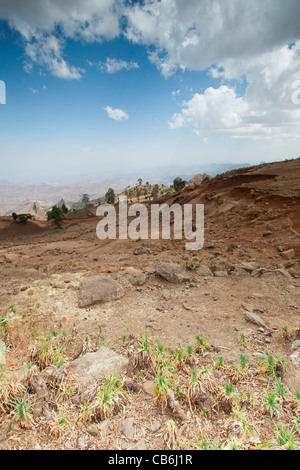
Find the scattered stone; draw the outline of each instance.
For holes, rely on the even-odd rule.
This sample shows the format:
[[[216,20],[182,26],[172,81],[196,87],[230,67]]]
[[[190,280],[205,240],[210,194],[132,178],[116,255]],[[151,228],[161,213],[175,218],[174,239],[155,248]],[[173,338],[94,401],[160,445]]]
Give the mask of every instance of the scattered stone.
[[[213,249],[215,245],[213,244],[215,243],[207,243],[205,248],[208,249]]]
[[[142,246],[138,246],[140,247],[136,247],[133,251],[134,256],[135,255],[146,254],[151,254],[151,250],[148,248]]]
[[[138,442],[131,446],[127,447],[127,450],[130,451],[134,450],[135,451],[141,451],[148,450],[148,445],[145,439],[140,439]]]
[[[158,431],[161,427],[161,422],[157,420],[153,422],[150,427],[150,431],[154,433]]]
[[[134,423],[134,419],[132,416],[131,418],[127,418],[122,421],[121,426],[121,431],[127,439],[132,439],[134,436],[135,432],[135,428],[133,424]]]
[[[293,342],[292,345],[292,349],[295,350],[299,349],[300,347],[300,340],[297,340]]]
[[[112,424],[110,419],[106,419],[100,423],[99,424],[99,429],[101,432],[102,436],[104,436],[109,433],[112,429]]]
[[[89,434],[95,437],[97,437],[99,433],[99,432],[98,428],[96,424],[91,424],[86,428],[88,429],[86,429]]]
[[[214,274],[215,277],[224,277],[228,276],[228,275],[227,271],[215,271]]]
[[[256,325],[260,327],[266,328],[266,326],[264,322],[258,315],[251,312],[245,311],[241,313],[245,316],[246,321],[247,321]]]
[[[70,364],[69,371],[76,376],[80,387],[85,389],[94,384],[96,381],[105,376],[110,376],[126,371],[129,363],[128,359],[105,347],[101,347],[98,351],[85,354],[81,356]]]
[[[93,277],[88,277],[82,280],[80,285],[79,292],[79,307],[84,307],[93,305],[97,303],[107,302],[115,300],[121,298],[124,294],[124,289],[119,283],[112,279],[100,276],[91,276]]]
[[[195,270],[195,273],[200,276],[212,276],[212,272],[208,266],[204,265],[200,265],[200,267]]]
[[[144,273],[141,271],[143,270],[137,269],[139,268],[130,267],[126,267],[125,270],[125,272],[131,274],[136,275]]]
[[[238,266],[233,270],[232,275],[237,277],[242,276],[248,276],[250,275],[249,272],[242,268],[243,267]]]
[[[78,437],[77,441],[77,445],[80,450],[87,450],[91,448],[92,444],[91,438],[88,436],[84,434],[82,434]]]
[[[156,273],[171,283],[180,283],[185,281],[189,281],[189,276],[185,269],[181,266],[172,262],[166,262],[165,261],[157,263],[156,268]]]
[[[273,271],[273,272],[277,274],[278,275],[280,275],[287,278],[292,278],[291,274],[289,272],[282,268],[280,268]]]
[[[251,273],[256,270],[260,268],[260,264],[256,262],[244,262],[242,263],[241,263],[240,267],[249,273]]]
[[[155,383],[149,380],[146,380],[143,385],[143,388],[145,392],[149,395],[150,395],[154,396],[155,392]]]
[[[290,355],[291,362],[297,367],[300,366],[300,352],[298,349],[297,351]]]
[[[136,274],[130,278],[130,283],[134,286],[139,286],[143,285],[146,281],[147,277],[147,275],[143,273],[139,273],[141,274]]]
[[[294,249],[291,249],[281,252],[281,256],[288,260],[292,260],[295,259],[295,253]]]

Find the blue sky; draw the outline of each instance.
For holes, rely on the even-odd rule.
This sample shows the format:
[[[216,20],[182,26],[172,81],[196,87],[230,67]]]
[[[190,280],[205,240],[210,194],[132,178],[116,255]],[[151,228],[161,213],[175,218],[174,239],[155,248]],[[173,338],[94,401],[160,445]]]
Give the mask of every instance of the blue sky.
[[[0,79],[6,84],[6,104],[0,105],[0,149],[1,169],[0,180],[44,182],[79,180],[92,177],[100,178],[111,172],[118,174],[148,170],[170,165],[189,165],[228,162],[238,163],[282,160],[299,157],[300,129],[300,81],[299,0],[280,1],[254,0],[248,4],[235,0],[217,0],[213,3],[206,0],[168,0],[154,1],[92,0],[88,2],[48,0],[0,0]]]

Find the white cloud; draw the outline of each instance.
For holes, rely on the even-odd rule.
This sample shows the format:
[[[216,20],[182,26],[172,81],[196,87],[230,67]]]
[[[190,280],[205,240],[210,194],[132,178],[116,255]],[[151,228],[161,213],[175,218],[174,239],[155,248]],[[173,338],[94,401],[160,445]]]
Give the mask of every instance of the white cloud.
[[[145,0],[142,4],[138,3],[127,9],[126,15],[128,20],[126,34],[131,41],[149,46],[155,46],[155,50],[151,52],[151,58],[166,77],[179,67],[184,69],[199,70],[205,70],[213,64],[217,64],[231,57],[240,60],[252,57],[258,57],[265,52],[299,38],[300,32],[300,2],[296,0],[277,1],[269,0],[253,0],[249,2],[243,2],[239,0],[188,0],[163,0],[156,2]]]
[[[79,68],[68,64],[62,56],[63,52],[63,41],[53,35],[46,36],[41,33],[37,33],[35,39],[27,43],[25,50],[27,55],[28,60],[25,64],[25,70],[30,72],[32,68],[31,64],[36,64],[46,69],[54,76],[68,80],[81,78],[83,71]]]
[[[81,78],[83,71],[73,65],[69,65],[64,57],[64,42],[61,37],[87,42],[99,42],[115,38],[119,33],[119,27],[118,0],[90,0],[86,3],[79,0],[50,0],[46,1],[42,0],[1,0],[1,7],[0,18],[8,21],[10,26],[20,33],[25,42],[26,60],[24,64],[24,70],[30,73],[34,64],[45,68],[54,76],[68,80]],[[58,37],[58,26],[61,33]]]
[[[262,54],[260,58],[250,60],[238,61],[231,59],[221,64],[218,68],[212,67],[211,74],[215,77],[221,78],[224,84],[215,89],[211,87],[205,90],[203,94],[195,93],[191,100],[183,104],[180,113],[175,113],[169,123],[170,129],[183,128],[189,128],[201,136],[214,135],[254,140],[259,139],[277,140],[296,139],[300,132],[300,107],[293,104],[293,84],[299,75],[300,65],[300,42],[291,47],[285,46],[277,50]],[[248,85],[244,96],[238,96],[231,80],[238,80],[244,73],[247,77]]]
[[[104,108],[107,113],[108,117],[115,120],[120,121],[124,120],[128,120],[129,118],[128,114],[123,110],[118,108],[113,108],[109,106],[107,106]]]
[[[200,135],[214,134],[217,129],[225,133],[234,129],[238,129],[242,123],[248,109],[248,103],[241,98],[237,97],[233,89],[226,86],[222,86],[217,89],[211,87],[205,90],[203,94],[196,93],[190,101],[185,104],[181,112],[174,114],[169,124],[170,128],[173,129],[185,127],[190,128]]]
[[[134,61],[130,61],[128,62],[121,60],[113,58],[107,58],[105,63],[100,63],[100,68],[101,70],[111,74],[121,71],[122,69],[129,70],[134,69],[138,69],[139,65]]]

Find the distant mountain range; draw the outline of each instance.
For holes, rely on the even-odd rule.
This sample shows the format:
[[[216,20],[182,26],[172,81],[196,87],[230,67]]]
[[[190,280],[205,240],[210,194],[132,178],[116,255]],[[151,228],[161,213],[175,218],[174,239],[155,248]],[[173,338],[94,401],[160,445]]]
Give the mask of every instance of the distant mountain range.
[[[109,178],[101,179],[94,178],[87,181],[70,184],[53,185],[45,183],[38,184],[14,185],[6,181],[0,181],[0,215],[11,215],[12,212],[20,213],[31,212],[33,208],[38,215],[47,211],[54,205],[59,205],[62,200],[68,208],[80,208],[82,195],[86,192],[89,196],[91,201],[104,198],[106,191],[111,187],[118,193],[122,192],[126,187],[135,185],[140,177],[144,183],[170,185],[177,176],[187,181],[191,180],[196,174],[208,174],[212,176],[237,168],[251,166],[247,163],[237,164],[227,163],[225,164],[214,164],[186,166],[171,166],[158,168],[147,172],[145,170],[138,173],[125,174],[121,175],[113,175]]]

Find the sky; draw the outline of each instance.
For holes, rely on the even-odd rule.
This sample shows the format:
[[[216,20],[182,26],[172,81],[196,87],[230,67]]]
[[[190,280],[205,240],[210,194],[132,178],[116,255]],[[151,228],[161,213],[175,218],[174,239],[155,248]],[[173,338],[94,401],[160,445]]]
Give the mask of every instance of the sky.
[[[142,172],[174,165],[184,166],[226,162],[254,164],[300,157],[300,0],[100,0],[0,0],[0,179],[12,182],[32,182],[79,181],[88,178],[100,178],[111,173],[121,174]]]

